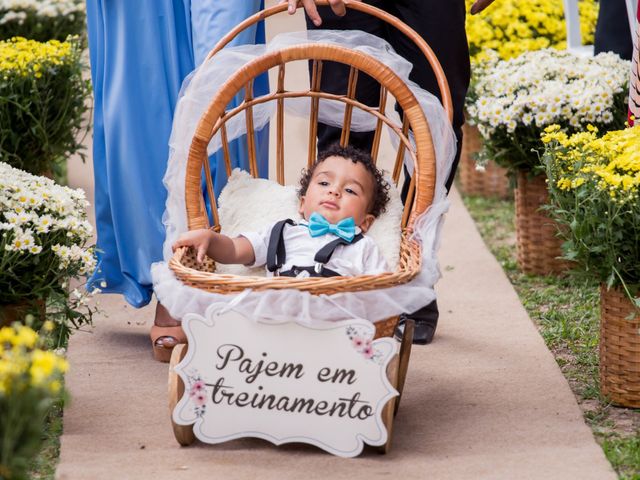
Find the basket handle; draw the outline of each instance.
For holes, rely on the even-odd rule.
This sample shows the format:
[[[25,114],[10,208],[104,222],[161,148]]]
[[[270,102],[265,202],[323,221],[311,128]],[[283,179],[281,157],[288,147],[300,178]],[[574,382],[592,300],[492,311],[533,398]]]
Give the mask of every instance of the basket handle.
[[[412,178],[411,184],[415,190],[415,196],[410,210],[406,210],[406,217],[402,220],[411,229],[415,218],[431,204],[435,187],[436,170],[435,153],[428,122],[420,104],[408,86],[387,66],[378,60],[362,52],[335,45],[325,44],[302,44],[267,53],[249,62],[234,73],[217,92],[199,121],[190,146],[185,175],[185,199],[189,229],[207,228],[209,223],[202,195],[201,181],[202,167],[208,162],[207,147],[213,136],[222,126],[226,120],[225,112],[229,103],[234,96],[255,77],[264,73],[273,67],[295,61],[308,60],[334,61],[350,65],[370,76],[379,80],[397,100],[404,112],[405,120],[414,133],[415,150],[411,149],[411,155],[415,163],[415,173]],[[280,92],[261,98],[260,102],[268,101],[278,98],[284,98],[285,93]]]
[[[344,0],[345,6],[350,9],[371,15],[393,26],[404,34],[418,47],[432,68],[437,81],[443,106],[451,123],[453,118],[453,106],[450,91],[447,80],[441,65],[433,51],[426,42],[418,33],[395,16],[389,14],[383,10],[362,2],[352,2],[348,0]],[[283,3],[265,9],[249,17],[239,24],[222,38],[208,54],[207,59],[211,58],[233,40],[242,31],[267,18],[288,10],[288,3]],[[329,6],[329,0],[314,0],[317,6]],[[301,1],[297,5],[301,8]]]

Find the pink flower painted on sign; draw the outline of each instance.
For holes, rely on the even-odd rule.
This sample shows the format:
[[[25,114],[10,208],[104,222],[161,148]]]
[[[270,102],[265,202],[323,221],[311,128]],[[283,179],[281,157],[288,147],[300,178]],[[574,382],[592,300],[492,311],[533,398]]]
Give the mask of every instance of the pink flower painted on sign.
[[[373,347],[371,335],[367,330],[362,329],[351,326],[346,328],[346,333],[352,344],[355,350],[362,354],[365,358],[380,363],[383,354]]]
[[[361,352],[365,358],[370,359],[374,357],[375,352],[372,346],[369,344],[370,345],[364,347]]]
[[[197,417],[202,417],[204,414],[206,409],[207,395],[207,386],[205,382],[197,371],[193,371],[188,376],[188,387],[189,397],[195,413]]]
[[[192,400],[196,407],[203,407],[206,403],[207,397],[205,392],[201,391],[192,396]]]
[[[190,390],[190,396],[194,396],[199,393],[205,391],[205,385],[204,381],[200,380],[198,380],[193,383]]]

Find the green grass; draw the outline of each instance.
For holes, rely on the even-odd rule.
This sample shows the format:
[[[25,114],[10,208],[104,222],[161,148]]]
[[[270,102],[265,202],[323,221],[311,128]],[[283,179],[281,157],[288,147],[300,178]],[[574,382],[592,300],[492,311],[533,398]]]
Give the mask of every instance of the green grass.
[[[39,454],[32,462],[29,478],[33,480],[53,480],[55,477],[56,468],[58,464],[60,452],[60,439],[63,429],[63,412],[62,403],[60,402],[53,407],[48,416],[45,430],[43,433],[43,444]]]
[[[621,480],[640,480],[640,411],[614,407],[599,393],[598,362],[599,320],[599,290],[597,284],[578,280],[570,275],[563,277],[541,277],[522,274],[517,267],[515,241],[514,206],[512,201],[508,201],[465,196],[464,201],[484,240],[507,274],[527,311],[556,360],[581,405],[586,422],[591,426],[595,436]]]
[[[633,437],[627,438],[622,438],[615,436],[603,440],[602,447],[608,459],[615,465],[619,466],[617,470],[621,479],[628,480],[640,480],[640,473],[637,468],[637,465],[640,465],[640,432]]]
[[[30,480],[54,480],[57,466],[59,462],[60,450],[60,438],[63,432],[63,410],[66,398],[68,400],[68,394],[64,394],[62,399],[55,403],[48,414],[42,436],[42,445],[39,454],[32,460],[29,475]],[[54,349],[61,346],[65,348],[69,345],[67,337],[59,341],[59,332],[55,331],[47,338],[46,348],[50,349]]]

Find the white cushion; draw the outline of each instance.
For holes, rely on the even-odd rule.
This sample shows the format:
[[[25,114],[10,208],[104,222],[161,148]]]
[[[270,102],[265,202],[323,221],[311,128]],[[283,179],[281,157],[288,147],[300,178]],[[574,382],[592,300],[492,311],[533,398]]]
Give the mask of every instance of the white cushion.
[[[298,212],[299,200],[297,196],[297,186],[290,185],[284,186],[270,180],[253,178],[247,171],[235,169],[221,193],[218,202],[221,233],[233,237],[244,231],[258,231],[286,218],[297,220],[301,218]],[[398,190],[392,185],[389,193],[390,199],[385,212],[375,220],[367,234],[376,242],[392,271],[398,267],[401,236],[401,221],[403,207]],[[218,264],[216,272],[240,275],[265,275],[265,267],[249,268],[239,265],[224,265]]]

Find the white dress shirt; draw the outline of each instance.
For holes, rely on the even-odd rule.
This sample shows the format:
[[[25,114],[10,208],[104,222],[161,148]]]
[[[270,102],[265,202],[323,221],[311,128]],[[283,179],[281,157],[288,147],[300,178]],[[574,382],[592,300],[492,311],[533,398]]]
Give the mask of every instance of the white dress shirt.
[[[378,274],[389,271],[387,264],[378,247],[370,237],[363,235],[362,239],[355,243],[348,245],[338,245],[325,267],[343,276],[352,276],[372,274]],[[285,262],[280,271],[287,271],[294,267],[313,267],[315,263],[314,258],[317,252],[323,247],[338,237],[331,233],[311,238],[307,224],[304,220],[294,225],[285,225],[283,234],[286,256]],[[266,265],[269,240],[274,225],[258,232],[242,232],[240,235],[248,239],[253,247],[256,262],[251,267]],[[272,272],[267,271],[267,276],[273,276]],[[360,229],[356,226],[356,234],[360,233]]]

